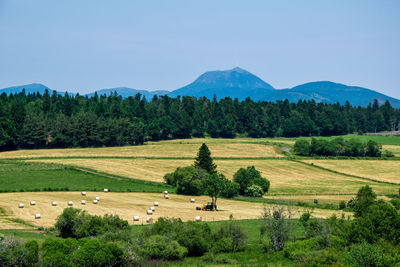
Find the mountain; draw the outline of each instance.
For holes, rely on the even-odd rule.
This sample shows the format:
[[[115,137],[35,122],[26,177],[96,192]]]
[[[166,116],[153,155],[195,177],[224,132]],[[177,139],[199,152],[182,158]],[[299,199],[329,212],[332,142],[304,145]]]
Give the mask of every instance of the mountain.
[[[24,85],[11,87],[0,89],[0,94],[4,93],[9,94],[14,93],[12,94],[19,93],[25,88],[26,94],[40,92],[38,93],[43,94],[47,88],[48,89],[50,93],[52,90],[46,86],[42,84],[35,83]]]
[[[102,95],[106,94],[107,96],[115,92],[124,98],[126,98],[130,96],[134,96],[138,93],[139,93],[146,97],[147,100],[151,100],[151,98],[155,95],[164,95],[168,93],[170,91],[163,90],[153,91],[141,90],[124,87],[118,87],[116,88],[104,89],[96,91],[99,96]],[[88,98],[94,96],[94,92],[92,93],[87,94]]]
[[[172,97],[181,96],[190,96],[201,97],[205,96],[210,99],[212,99],[215,93],[218,99],[229,96],[232,98],[237,98],[240,100],[250,97],[255,100],[258,100],[269,93],[272,93],[275,89],[269,84],[258,77],[243,69],[237,67],[233,69],[222,71],[210,71],[205,73],[198,77],[195,81],[188,85],[168,93],[167,95]]]
[[[300,100],[309,100],[313,99],[317,102],[332,103],[338,103],[344,104],[348,100],[352,106],[366,106],[376,98],[380,104],[384,104],[387,99],[393,107],[400,107],[400,100],[390,97],[370,89],[354,86],[348,86],[343,84],[326,81],[320,81],[318,82],[312,82],[296,86],[290,89],[275,90],[275,91],[264,96],[262,100],[272,101],[288,99],[291,102],[296,102]]]

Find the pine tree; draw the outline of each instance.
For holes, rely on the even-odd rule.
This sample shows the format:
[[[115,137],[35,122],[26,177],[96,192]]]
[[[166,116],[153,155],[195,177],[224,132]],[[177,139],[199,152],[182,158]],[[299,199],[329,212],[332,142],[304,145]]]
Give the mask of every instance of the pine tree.
[[[213,160],[211,156],[211,153],[205,143],[203,143],[199,150],[197,157],[195,160],[194,165],[196,168],[200,168],[206,171],[211,174],[216,173],[216,169],[217,165],[213,163]]]

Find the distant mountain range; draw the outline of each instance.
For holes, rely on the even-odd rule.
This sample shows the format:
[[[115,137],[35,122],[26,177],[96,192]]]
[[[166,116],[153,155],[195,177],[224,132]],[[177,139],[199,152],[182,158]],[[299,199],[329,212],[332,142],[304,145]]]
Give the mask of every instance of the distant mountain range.
[[[366,106],[376,98],[382,105],[387,99],[393,107],[400,108],[400,100],[393,98],[370,89],[360,87],[352,86],[326,81],[313,82],[299,85],[289,89],[276,89],[272,86],[258,77],[243,69],[237,67],[231,70],[219,71],[210,71],[201,75],[193,82],[188,85],[173,91],[168,91],[164,90],[154,91],[141,90],[124,87],[105,89],[96,91],[98,95],[108,95],[114,92],[123,97],[135,96],[138,92],[149,100],[155,95],[167,95],[172,97],[183,96],[206,97],[210,99],[215,95],[218,99],[226,97],[236,98],[242,100],[248,97],[254,100],[274,101],[287,99],[291,102],[296,102],[301,99],[305,100],[309,100],[313,99],[317,102],[332,103],[339,103],[344,104],[347,100],[354,106]],[[41,84],[29,84],[1,89],[0,94],[4,92],[8,94],[21,92],[24,87],[27,93],[39,92],[43,94],[45,89],[52,90],[46,86]],[[95,92],[86,95],[92,97]]]

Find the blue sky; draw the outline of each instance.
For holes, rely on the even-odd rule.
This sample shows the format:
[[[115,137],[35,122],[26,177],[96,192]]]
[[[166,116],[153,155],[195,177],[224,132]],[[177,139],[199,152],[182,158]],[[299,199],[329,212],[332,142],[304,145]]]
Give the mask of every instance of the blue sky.
[[[84,93],[98,89],[125,86],[139,89],[156,90],[161,89],[172,90],[188,84],[205,71],[232,68],[237,65],[255,74],[276,88],[286,88],[310,81],[325,80],[368,87],[400,99],[400,1],[396,0],[331,0],[253,1],[216,0],[189,1],[185,0],[109,1],[0,0],[0,88],[36,82],[45,84],[53,89]]]

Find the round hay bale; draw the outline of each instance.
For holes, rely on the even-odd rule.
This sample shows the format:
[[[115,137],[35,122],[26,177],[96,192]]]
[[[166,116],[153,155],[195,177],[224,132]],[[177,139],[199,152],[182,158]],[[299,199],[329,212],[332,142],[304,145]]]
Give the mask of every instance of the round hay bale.
[[[190,200],[191,203],[194,203],[195,201],[194,197],[193,199],[192,197]]]
[[[22,203],[20,203],[19,206],[19,208],[24,208],[24,204]]]
[[[146,220],[147,223],[153,223],[153,218],[149,217],[147,217]]]
[[[167,195],[168,193],[168,191],[164,191],[164,195]]]
[[[99,197],[95,197],[95,200],[99,201],[101,199]]]
[[[82,197],[83,196],[86,196],[86,192],[81,192]]]
[[[72,201],[68,201],[68,206],[73,206],[73,202]]]
[[[165,200],[166,199],[169,199],[169,196],[168,195],[164,195]]]
[[[98,204],[98,200],[94,199],[96,200],[93,200],[93,204]]]
[[[155,205],[153,206],[159,206],[159,203],[157,202],[152,203]]]
[[[84,205],[86,204],[86,201],[85,200],[81,200],[81,204]]]
[[[35,214],[35,219],[40,219],[41,217],[41,215],[39,214]]]
[[[154,212],[155,211],[155,207],[153,206],[151,206],[150,209],[151,210]]]
[[[148,212],[147,213],[148,215],[152,215],[153,213],[154,212],[150,209],[146,211]]]
[[[139,221],[139,216],[134,216],[133,219],[135,221]]]
[[[36,205],[35,201],[30,201],[30,205],[32,206]]]
[[[195,219],[196,222],[198,222],[202,221],[202,218],[200,216],[196,216]]]
[[[109,192],[109,189],[105,188],[104,191],[105,192]]]
[[[57,202],[55,201],[54,200],[51,204],[53,205],[51,206],[57,206]]]

